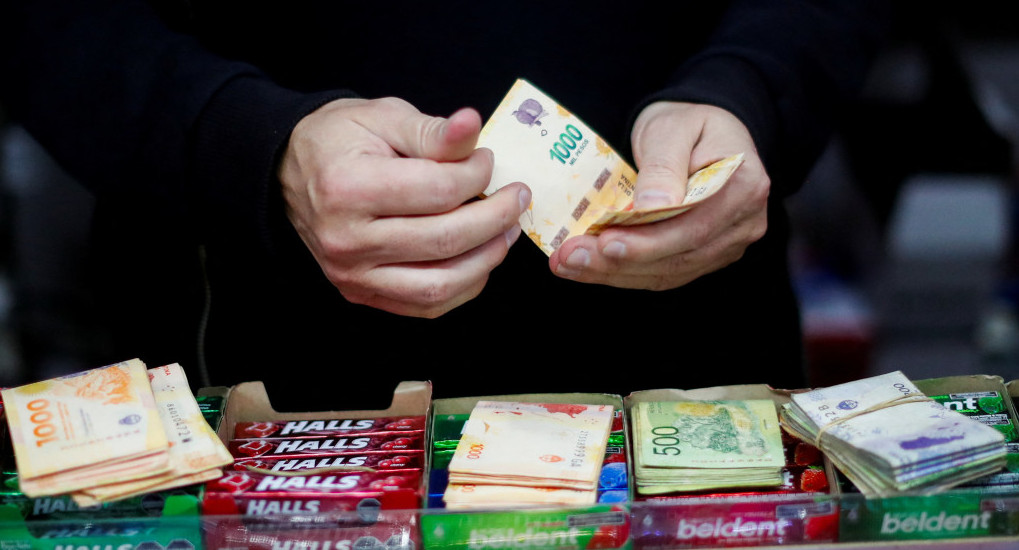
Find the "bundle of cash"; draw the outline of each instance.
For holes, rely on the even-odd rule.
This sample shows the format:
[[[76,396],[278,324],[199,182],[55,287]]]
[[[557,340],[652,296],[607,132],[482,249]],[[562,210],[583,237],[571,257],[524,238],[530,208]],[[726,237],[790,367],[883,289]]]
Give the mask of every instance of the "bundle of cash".
[[[792,434],[821,448],[838,468],[867,496],[887,497],[907,491],[919,494],[932,494],[1001,469],[1005,464],[1005,439],[999,431],[947,408],[928,398],[900,371],[807,392],[793,394],[791,402],[782,407],[782,423]]]
[[[663,220],[682,213],[717,192],[743,161],[743,153],[736,153],[700,169],[688,179],[685,199],[678,205],[646,210],[633,210],[633,197],[637,173],[601,137],[574,115],[527,81],[520,79],[513,86],[482,129],[478,145],[493,150],[495,157],[492,179],[484,194],[489,195],[512,182],[523,182],[531,186],[532,203],[520,219],[522,230],[549,256],[569,237],[584,234],[597,234],[609,226],[644,224]]]
[[[613,420],[613,407],[608,405],[563,404],[479,401],[464,426],[463,433],[448,466],[449,480],[444,496],[447,508],[460,509],[466,508],[524,506],[535,504],[578,505],[595,503],[602,465]]]
[[[87,506],[201,482],[222,475],[221,467],[233,461],[225,447],[204,419],[180,365],[174,364],[147,370],[141,361],[135,359],[80,373],[3,390],[2,394],[22,492],[31,497],[70,493],[78,505]]]
[[[636,490],[644,495],[738,487],[777,487],[783,483],[782,470],[786,463],[780,428],[774,402],[766,400],[639,402],[633,406],[633,420]]]

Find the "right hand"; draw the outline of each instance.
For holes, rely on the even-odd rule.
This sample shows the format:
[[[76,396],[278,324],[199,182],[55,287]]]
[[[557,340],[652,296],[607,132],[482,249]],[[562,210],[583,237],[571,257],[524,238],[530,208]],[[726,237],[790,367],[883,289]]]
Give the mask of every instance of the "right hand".
[[[479,295],[491,270],[500,263],[521,232],[517,219],[530,203],[530,190],[522,184],[508,185],[486,199],[474,201],[490,182],[493,163],[491,150],[475,149],[481,126],[480,114],[470,109],[459,110],[447,119],[426,116],[404,100],[389,98],[373,100],[341,99],[327,104],[302,119],[294,129],[278,171],[289,218],[327,277],[348,301],[407,316],[435,318]]]

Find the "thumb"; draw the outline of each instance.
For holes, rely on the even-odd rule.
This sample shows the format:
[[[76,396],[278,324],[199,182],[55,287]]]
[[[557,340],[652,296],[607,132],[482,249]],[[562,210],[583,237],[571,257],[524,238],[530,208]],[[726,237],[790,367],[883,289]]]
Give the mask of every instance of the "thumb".
[[[457,161],[469,157],[475,150],[481,127],[481,118],[476,110],[465,108],[457,111],[447,118],[435,117],[424,115],[412,117],[407,125],[403,126],[395,144],[397,151],[409,157],[423,158],[439,161]]]
[[[687,186],[689,159],[682,155],[677,155],[674,151],[670,154],[664,151],[645,151],[638,166],[638,172],[635,187],[634,210],[644,210],[667,207],[680,204],[684,199]]]
[[[634,197],[634,209],[643,210],[679,205],[685,198],[691,154],[698,139],[700,125],[688,119],[687,105],[673,102],[656,102],[645,108],[637,118],[632,135],[632,148],[638,171]]]

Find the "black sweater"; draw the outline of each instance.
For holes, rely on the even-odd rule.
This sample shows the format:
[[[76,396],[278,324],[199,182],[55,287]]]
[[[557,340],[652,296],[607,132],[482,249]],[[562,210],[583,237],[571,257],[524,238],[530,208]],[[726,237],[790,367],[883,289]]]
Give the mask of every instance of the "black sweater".
[[[780,201],[799,186],[859,85],[883,29],[881,10],[861,1],[810,2],[779,0],[724,2],[639,3],[483,2],[413,3],[294,2],[257,4],[229,1],[158,2],[68,1],[9,2],[0,22],[3,78],[0,100],[97,198],[96,231],[97,290],[108,305],[117,351],[152,364],[177,361],[192,371],[207,363],[210,380],[192,374],[194,385],[264,379],[284,399],[297,395],[290,383],[349,384],[385,395],[399,379],[434,379],[437,395],[535,390],[592,390],[619,393],[654,387],[694,387],[719,383],[766,382],[785,387],[803,384],[797,315],[785,265],[786,226]],[[487,117],[518,76],[528,79],[574,112],[623,153],[628,152],[630,123],[642,105],[659,98],[709,103],[731,110],[749,127],[773,183],[768,234],[734,265],[670,292],[630,291],[559,280],[548,272],[544,254],[521,238],[479,298],[437,320],[408,319],[346,303],[325,279],[284,218],[275,166],[295,122],[321,104],[337,97],[402,96],[427,114],[444,115],[470,105]],[[593,377],[594,366],[608,367],[608,378]]]

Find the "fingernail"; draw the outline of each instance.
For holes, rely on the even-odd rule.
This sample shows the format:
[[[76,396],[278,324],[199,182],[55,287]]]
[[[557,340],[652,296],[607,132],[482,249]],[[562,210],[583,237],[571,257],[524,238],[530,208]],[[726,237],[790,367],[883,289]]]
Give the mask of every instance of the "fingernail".
[[[583,248],[577,248],[570,254],[566,260],[566,265],[571,268],[585,268],[589,266],[591,258],[589,252]]]
[[[556,269],[556,275],[565,278],[571,279],[576,278],[580,276],[580,270],[572,269],[568,267],[564,264],[560,264]]]
[[[519,237],[521,233],[521,227],[518,225],[516,225],[504,233],[507,244],[507,246],[512,246]]]
[[[625,244],[619,241],[611,241],[602,249],[602,253],[607,256],[618,259],[621,259],[625,257],[627,249]]]
[[[657,190],[647,190],[637,194],[634,203],[634,209],[641,210],[652,209],[662,207],[671,206],[674,202],[672,196],[663,191]]]
[[[519,209],[521,213],[526,212],[530,205],[531,199],[531,194],[530,189],[525,186],[520,191],[518,196],[519,204]]]

